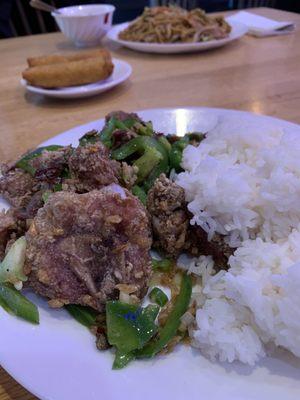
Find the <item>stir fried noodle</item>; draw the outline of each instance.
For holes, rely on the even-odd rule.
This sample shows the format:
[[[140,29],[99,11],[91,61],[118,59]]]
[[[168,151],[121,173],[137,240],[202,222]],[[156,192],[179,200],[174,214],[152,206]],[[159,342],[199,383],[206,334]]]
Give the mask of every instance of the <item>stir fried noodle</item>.
[[[203,10],[198,8],[190,11],[185,10],[181,8],[172,6],[173,7],[163,7],[145,8],[144,13],[135,20],[124,30],[119,35],[120,39],[128,41],[154,43],[169,43],[192,42],[202,42],[217,39],[221,39],[227,37],[231,30],[230,25],[225,21],[223,17],[212,17],[207,15]]]

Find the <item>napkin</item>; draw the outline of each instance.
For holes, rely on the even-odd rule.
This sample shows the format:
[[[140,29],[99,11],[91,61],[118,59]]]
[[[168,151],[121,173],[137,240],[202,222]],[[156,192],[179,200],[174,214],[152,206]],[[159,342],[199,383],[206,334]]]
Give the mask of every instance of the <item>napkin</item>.
[[[286,34],[291,32],[295,29],[295,25],[293,22],[289,21],[280,22],[245,11],[241,11],[227,18],[228,22],[233,21],[239,22],[247,26],[249,30],[248,33],[254,36],[260,37]]]

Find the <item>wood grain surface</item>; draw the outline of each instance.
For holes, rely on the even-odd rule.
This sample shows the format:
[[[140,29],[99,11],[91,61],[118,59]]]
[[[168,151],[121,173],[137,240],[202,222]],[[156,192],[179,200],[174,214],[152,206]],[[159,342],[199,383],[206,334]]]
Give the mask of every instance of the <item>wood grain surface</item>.
[[[298,25],[295,33],[288,35],[259,38],[247,36],[223,48],[195,54],[167,55],[143,54],[122,48],[113,50],[113,56],[129,62],[133,68],[133,74],[127,82],[104,94],[90,98],[74,100],[57,100],[27,93],[20,84],[21,72],[26,66],[26,58],[60,51],[65,53],[75,49],[60,33],[39,35],[12,39],[0,40],[1,63],[0,68],[0,161],[10,160],[48,138],[80,124],[103,117],[107,112],[118,109],[127,110],[140,110],[148,108],[186,106],[203,106],[245,110],[273,116],[300,123],[300,29],[300,15],[264,8],[252,10],[259,14],[279,20],[294,20]],[[31,400],[35,398],[10,377],[4,370],[0,368],[0,400]]]

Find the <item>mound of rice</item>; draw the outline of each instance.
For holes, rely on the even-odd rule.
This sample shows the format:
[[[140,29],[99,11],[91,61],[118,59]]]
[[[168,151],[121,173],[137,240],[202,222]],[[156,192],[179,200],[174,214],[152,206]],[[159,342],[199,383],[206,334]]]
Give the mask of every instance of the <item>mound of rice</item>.
[[[177,183],[185,189],[189,209],[193,215],[191,223],[199,225],[206,230],[210,238],[217,232],[225,235],[229,244],[233,247],[238,247],[230,258],[228,272],[222,271],[210,277],[213,271],[210,259],[201,258],[191,262],[187,268],[190,272],[203,277],[203,291],[194,295],[198,307],[195,324],[190,333],[194,347],[200,348],[203,353],[212,359],[231,362],[237,360],[253,365],[265,352],[265,345],[270,343],[285,347],[300,358],[300,141],[297,134],[287,133],[271,126],[248,122],[244,126],[239,120],[229,121],[224,120],[214,131],[210,132],[198,148],[188,146],[184,152],[183,165],[185,171],[177,176]]]

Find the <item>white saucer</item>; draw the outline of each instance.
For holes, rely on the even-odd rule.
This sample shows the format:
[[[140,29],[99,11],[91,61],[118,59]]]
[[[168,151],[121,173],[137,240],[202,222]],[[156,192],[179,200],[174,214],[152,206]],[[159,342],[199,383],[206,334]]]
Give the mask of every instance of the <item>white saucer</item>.
[[[40,94],[51,97],[62,98],[81,98],[95,95],[106,91],[120,84],[129,78],[132,72],[131,66],[127,63],[118,59],[113,58],[114,70],[111,76],[105,80],[100,81],[93,83],[85,85],[52,89],[45,89],[41,87],[36,87],[28,84],[26,80],[21,79],[21,84],[30,92]]]

